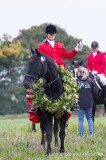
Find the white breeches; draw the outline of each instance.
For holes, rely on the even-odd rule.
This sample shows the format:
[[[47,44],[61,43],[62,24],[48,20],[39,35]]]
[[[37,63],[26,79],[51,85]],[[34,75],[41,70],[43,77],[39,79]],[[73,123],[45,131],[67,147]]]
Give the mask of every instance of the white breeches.
[[[106,76],[105,78],[104,74],[97,74],[100,79],[101,82],[104,87],[106,84]]]

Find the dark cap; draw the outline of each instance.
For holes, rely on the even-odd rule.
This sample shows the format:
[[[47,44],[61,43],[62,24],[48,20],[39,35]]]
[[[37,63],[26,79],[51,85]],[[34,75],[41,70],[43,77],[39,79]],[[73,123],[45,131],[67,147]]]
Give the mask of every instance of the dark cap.
[[[98,48],[99,46],[98,42],[97,41],[93,41],[91,44],[91,48]]]
[[[56,27],[54,25],[50,24],[46,27],[45,32],[47,35],[48,33],[51,34],[57,33]]]

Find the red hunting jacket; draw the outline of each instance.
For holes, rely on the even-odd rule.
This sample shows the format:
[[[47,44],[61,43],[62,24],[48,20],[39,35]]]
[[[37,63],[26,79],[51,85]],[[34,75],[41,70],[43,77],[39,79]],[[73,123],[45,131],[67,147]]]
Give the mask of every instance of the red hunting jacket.
[[[42,43],[38,45],[38,49],[39,51],[48,55],[59,65],[63,65],[65,68],[65,64],[62,58],[63,57],[66,59],[70,59],[74,57],[78,52],[74,49],[73,50],[69,52],[64,46],[64,44],[59,42],[55,42],[54,48],[52,48],[52,47],[49,43],[48,41],[44,41],[46,42],[42,42]]]
[[[93,71],[91,70],[98,71],[99,74],[104,74],[106,77],[106,57],[105,53],[98,51],[96,56],[94,57],[93,58],[93,53],[91,53],[88,55],[87,66],[88,70],[90,70]]]

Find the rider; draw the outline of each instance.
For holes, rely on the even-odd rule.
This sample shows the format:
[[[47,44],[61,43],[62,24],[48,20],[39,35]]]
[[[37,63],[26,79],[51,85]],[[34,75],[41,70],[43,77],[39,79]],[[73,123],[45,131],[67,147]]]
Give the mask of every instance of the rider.
[[[59,42],[55,40],[57,31],[56,26],[52,24],[48,24],[50,25],[47,25],[45,30],[46,38],[43,42],[38,45],[38,49],[39,51],[44,53],[50,56],[54,61],[57,65],[63,65],[66,69],[66,66],[63,60],[63,56],[66,59],[70,59],[74,57],[76,55],[77,55],[78,52],[82,50],[83,46],[82,43],[78,42],[77,46],[73,49],[74,50],[68,51],[64,46],[64,44]],[[75,102],[74,109],[77,110],[77,106],[79,109],[79,107]]]
[[[98,76],[100,79],[100,81],[103,86],[104,94],[105,94],[105,98],[104,99],[106,104],[106,57],[105,53],[104,53],[100,51],[99,50],[99,45],[97,41],[94,41],[91,43],[91,47],[92,51],[88,56],[87,61],[87,67],[89,71],[90,72],[92,72],[90,73],[94,75],[98,75]]]
[[[50,56],[55,62],[56,63],[58,64],[56,65],[64,65],[62,66],[66,67],[64,62],[62,58],[64,57],[66,59],[70,59],[74,57],[78,52],[82,50],[83,47],[82,44],[78,43],[76,47],[72,51],[68,51],[64,46],[64,44],[59,42],[55,40],[57,31],[56,26],[55,26],[51,24],[49,24],[48,26],[47,24],[45,31],[46,35],[46,39],[40,44],[38,45],[38,49],[39,51],[44,53]]]

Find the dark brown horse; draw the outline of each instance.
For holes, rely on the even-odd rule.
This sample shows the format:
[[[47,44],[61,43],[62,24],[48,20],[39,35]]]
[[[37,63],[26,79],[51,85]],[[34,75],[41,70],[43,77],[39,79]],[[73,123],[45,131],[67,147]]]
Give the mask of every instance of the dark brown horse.
[[[64,91],[62,79],[59,73],[58,74],[58,69],[56,65],[52,59],[47,55],[39,52],[35,49],[34,51],[32,48],[31,53],[32,51],[32,56],[28,63],[28,66],[26,75],[23,82],[24,87],[27,89],[31,88],[34,83],[37,83],[38,79],[42,77],[44,77],[45,81],[45,84],[43,84],[45,94],[46,94],[48,98],[52,101],[56,100],[61,96]],[[60,131],[59,133],[61,145],[60,148],[60,152],[64,152],[64,145],[65,133],[66,123],[68,115],[67,111],[64,111],[64,113],[61,118],[57,118],[51,113],[43,109],[41,110],[38,106],[37,111],[38,117],[40,121],[40,125],[42,133],[42,137],[41,144],[45,144],[44,134],[46,131],[47,149],[47,154],[51,153],[51,143],[52,137],[53,119],[54,116],[54,125],[55,141],[55,145],[58,145],[58,125],[60,125]]]

